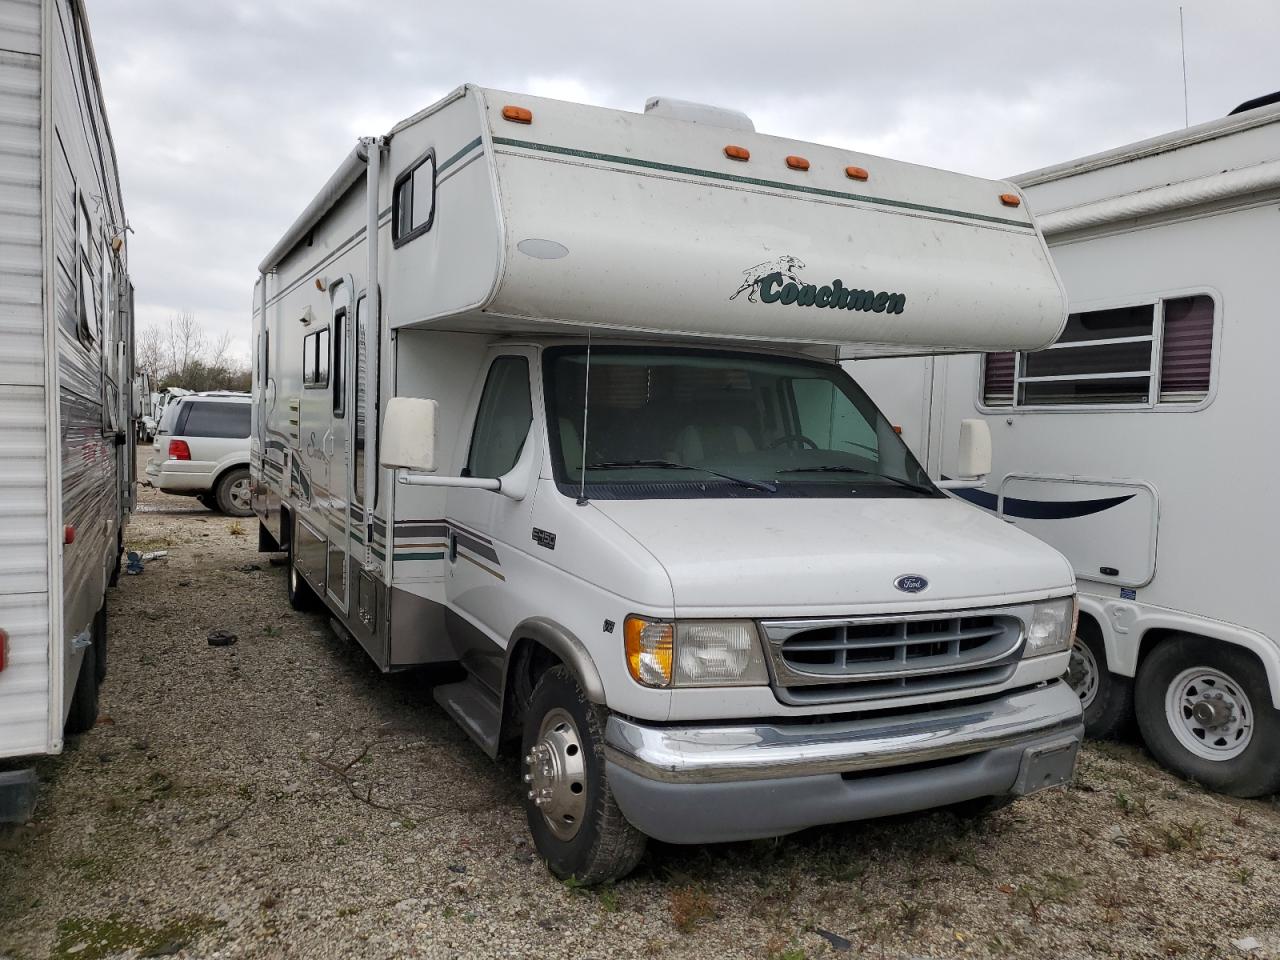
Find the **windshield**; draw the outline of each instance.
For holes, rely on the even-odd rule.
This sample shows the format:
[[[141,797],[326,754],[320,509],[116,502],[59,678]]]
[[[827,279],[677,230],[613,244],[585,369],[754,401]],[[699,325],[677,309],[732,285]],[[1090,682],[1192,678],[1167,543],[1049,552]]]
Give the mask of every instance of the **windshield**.
[[[546,350],[544,374],[549,429],[558,484],[565,493],[577,494],[584,475],[583,418],[586,393],[585,493],[591,498],[719,497],[932,497],[941,495],[883,415],[837,364],[699,349],[600,347],[592,349],[588,389],[586,348],[571,347]]]

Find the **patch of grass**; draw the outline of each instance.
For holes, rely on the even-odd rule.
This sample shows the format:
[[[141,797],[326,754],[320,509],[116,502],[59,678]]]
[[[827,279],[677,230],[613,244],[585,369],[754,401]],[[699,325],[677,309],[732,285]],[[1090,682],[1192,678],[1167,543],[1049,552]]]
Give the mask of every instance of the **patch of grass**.
[[[245,529],[238,519],[229,525],[229,533],[233,536],[243,536],[245,533]]]
[[[161,926],[154,927],[131,921],[113,915],[105,919],[96,919],[74,916],[66,917],[58,922],[52,957],[56,960],[100,960],[130,950],[137,950],[140,957],[155,955],[176,945],[181,949],[203,934],[222,925],[217,921],[207,917],[190,917]]]
[[[1114,797],[1116,804],[1125,817],[1136,816],[1142,819],[1150,819],[1155,810],[1147,796],[1140,796],[1134,799],[1122,791],[1116,791]]]
[[[1240,867],[1232,872],[1231,876],[1233,880],[1243,886],[1248,886],[1255,873],[1253,869],[1245,867]]]
[[[1184,851],[1197,852],[1203,848],[1208,829],[1207,823],[1198,821],[1176,822],[1156,828],[1156,836],[1163,844],[1166,851],[1170,853],[1176,853]]]
[[[613,886],[609,885],[600,888],[597,893],[597,897],[601,907],[606,913],[616,913],[620,908],[617,893]]]
[[[684,885],[670,890],[669,899],[672,921],[677,930],[685,934],[691,933],[698,924],[714,918],[715,914],[714,903],[705,891],[694,885]]]
[[[1040,922],[1043,909],[1052,904],[1065,904],[1070,902],[1073,897],[1083,886],[1083,881],[1070,875],[1049,871],[1037,880],[1022,885],[1014,892],[1013,903],[1023,909],[1034,922]]]
[[[281,636],[283,632],[283,628],[276,626],[268,625],[263,628],[263,635],[270,638],[277,638]]]
[[[778,951],[770,951],[768,955],[769,960],[807,960],[807,954],[800,946],[790,945]]]

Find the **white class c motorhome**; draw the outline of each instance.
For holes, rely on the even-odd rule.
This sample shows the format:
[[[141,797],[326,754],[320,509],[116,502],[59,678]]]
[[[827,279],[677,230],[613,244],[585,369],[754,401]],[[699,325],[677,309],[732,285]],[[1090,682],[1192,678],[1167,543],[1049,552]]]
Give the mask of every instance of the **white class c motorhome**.
[[[435,697],[491,757],[510,745],[519,751],[529,825],[539,851],[557,875],[595,883],[629,871],[648,836],[683,844],[773,836],[821,824],[1028,793],[1069,779],[1082,732],[1078,700],[1063,681],[1075,614],[1071,568],[1055,550],[942,494],[837,359],[840,346],[873,353],[1040,348],[1058,337],[1065,298],[1034,223],[1005,185],[756,133],[743,114],[660,99],[636,114],[464,86],[381,137],[363,140],[261,264],[254,309],[256,412],[251,456],[262,549],[287,549],[291,601],[319,601],[385,671],[423,664],[462,665],[466,679],[435,687]],[[969,473],[986,470],[985,429],[966,425]]]
[[[33,797],[29,759],[62,751],[64,735],[84,732],[96,721],[99,685],[105,675],[107,630],[105,591],[118,572],[124,525],[133,503],[135,423],[142,401],[133,384],[133,290],[127,272],[126,225],[113,147],[83,4],[77,0],[15,0],[5,4],[0,56],[0,459],[0,789],[0,819],[26,819]]]
[[[1063,334],[1050,350],[924,359],[853,362],[848,368],[904,430],[904,438],[936,477],[955,471],[944,437],[959,419],[982,416],[991,424],[997,453],[991,488],[958,494],[1054,545],[1072,561],[1080,587],[1080,623],[1071,674],[1090,734],[1109,737],[1135,715],[1144,740],[1158,760],[1183,775],[1234,796],[1256,796],[1280,791],[1280,609],[1272,589],[1273,532],[1280,528],[1280,507],[1274,497],[1251,495],[1246,482],[1227,483],[1222,464],[1256,464],[1243,477],[1264,477],[1274,448],[1268,418],[1277,391],[1269,361],[1280,352],[1280,334],[1271,319],[1280,175],[1280,96],[1245,103],[1228,117],[1014,178],[1037,215],[1069,294],[1071,315]]]

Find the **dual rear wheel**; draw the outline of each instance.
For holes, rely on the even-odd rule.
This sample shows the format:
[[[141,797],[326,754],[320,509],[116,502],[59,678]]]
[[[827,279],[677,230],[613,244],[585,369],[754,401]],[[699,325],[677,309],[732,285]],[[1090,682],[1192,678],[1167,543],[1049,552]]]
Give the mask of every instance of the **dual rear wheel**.
[[[1189,635],[1170,637],[1155,647],[1141,662],[1135,681],[1109,672],[1100,634],[1082,626],[1070,661],[1068,680],[1080,698],[1088,734],[1101,739],[1116,736],[1134,716],[1147,748],[1165,767],[1221,793],[1239,797],[1253,797],[1280,791],[1280,766],[1274,759],[1280,748],[1280,713],[1273,706],[1265,671],[1250,653],[1232,644]]]

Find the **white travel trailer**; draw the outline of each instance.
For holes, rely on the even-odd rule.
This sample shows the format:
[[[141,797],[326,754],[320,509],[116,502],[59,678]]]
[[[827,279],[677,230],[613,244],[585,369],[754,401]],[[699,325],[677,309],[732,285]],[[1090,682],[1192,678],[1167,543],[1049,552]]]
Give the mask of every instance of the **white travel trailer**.
[[[114,153],[84,9],[80,0],[15,0],[6,4],[0,40],[0,457],[0,720],[0,816],[21,816],[29,798],[30,771],[15,770],[20,759],[61,751],[64,734],[82,732],[96,721],[98,687],[106,668],[106,588],[118,571],[123,526],[132,504],[134,418],[132,289],[127,273],[126,229]]]
[[[1072,561],[1080,587],[1079,633],[1072,674],[1091,734],[1114,734],[1134,714],[1151,753],[1172,769],[1223,792],[1250,797],[1280,790],[1280,608],[1269,582],[1276,568],[1272,536],[1280,527],[1280,503],[1236,483],[1224,491],[1221,463],[1253,463],[1244,482],[1264,483],[1275,447],[1265,423],[1280,394],[1269,360],[1280,352],[1280,330],[1271,319],[1280,175],[1280,104],[1274,96],[1222,119],[1014,178],[1040,222],[1069,293],[1071,316],[1060,341],[1049,350],[849,364],[934,476],[951,476],[956,468],[944,436],[962,418],[982,416],[991,424],[997,453],[990,488],[958,494],[1057,547]]]
[[[1082,732],[1079,702],[1064,682],[1074,617],[1072,570],[1054,549],[943,495],[837,361],[840,345],[874,353],[1041,348],[1061,333],[1066,302],[1040,234],[1007,185],[755,133],[743,114],[659,99],[642,115],[464,86],[381,137],[363,140],[261,264],[254,309],[256,419],[251,456],[262,549],[288,549],[290,601],[316,602],[387,671],[420,664],[461,665],[464,679],[435,687],[436,699],[490,755],[517,746],[534,843],[556,874],[596,883],[633,867],[648,836],[679,844],[774,836],[816,825],[956,803],[980,806],[1067,780]],[[983,426],[974,420],[962,445],[969,475],[984,472]]]

